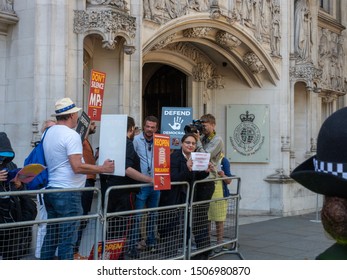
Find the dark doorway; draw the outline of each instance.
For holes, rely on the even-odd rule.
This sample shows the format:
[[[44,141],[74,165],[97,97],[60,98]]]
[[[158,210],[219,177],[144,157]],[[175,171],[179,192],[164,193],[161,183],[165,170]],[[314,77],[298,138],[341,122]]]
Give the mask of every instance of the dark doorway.
[[[150,115],[156,116],[161,120],[162,107],[186,107],[187,103],[186,92],[187,76],[182,72],[174,68],[167,65],[153,64],[146,64],[144,68],[144,73],[148,73],[153,70],[153,74],[147,78],[148,82],[146,83],[146,79],[144,78],[146,84],[143,96],[143,118]]]

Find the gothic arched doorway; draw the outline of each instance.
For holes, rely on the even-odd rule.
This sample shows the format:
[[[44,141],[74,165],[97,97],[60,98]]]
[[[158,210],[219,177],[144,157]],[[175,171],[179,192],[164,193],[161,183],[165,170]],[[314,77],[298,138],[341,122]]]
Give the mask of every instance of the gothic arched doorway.
[[[149,115],[153,115],[161,118],[162,107],[186,107],[187,103],[187,98],[186,94],[187,90],[187,76],[182,72],[170,66],[156,63],[146,63],[143,68],[143,80],[144,84],[143,103],[143,118]]]

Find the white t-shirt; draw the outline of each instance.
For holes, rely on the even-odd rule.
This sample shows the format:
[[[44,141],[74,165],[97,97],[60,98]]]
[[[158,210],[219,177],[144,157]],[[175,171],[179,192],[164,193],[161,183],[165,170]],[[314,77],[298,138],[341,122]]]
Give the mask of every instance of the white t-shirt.
[[[86,179],[86,174],[75,174],[73,171],[68,158],[69,155],[78,154],[82,154],[82,142],[79,134],[74,130],[64,125],[55,125],[49,128],[43,142],[43,145],[48,173],[49,181],[48,186],[52,187],[69,188],[80,188],[84,187]]]

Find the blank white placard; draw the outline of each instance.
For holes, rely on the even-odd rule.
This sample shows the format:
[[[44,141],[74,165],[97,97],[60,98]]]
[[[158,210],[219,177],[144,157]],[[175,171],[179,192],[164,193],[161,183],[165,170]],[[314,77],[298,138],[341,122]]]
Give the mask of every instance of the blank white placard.
[[[100,131],[99,152],[99,157],[98,162],[101,166],[105,160],[108,159],[114,160],[115,164],[115,169],[113,175],[125,176],[125,165],[126,149],[127,127],[127,115],[116,115],[103,114],[101,117]]]

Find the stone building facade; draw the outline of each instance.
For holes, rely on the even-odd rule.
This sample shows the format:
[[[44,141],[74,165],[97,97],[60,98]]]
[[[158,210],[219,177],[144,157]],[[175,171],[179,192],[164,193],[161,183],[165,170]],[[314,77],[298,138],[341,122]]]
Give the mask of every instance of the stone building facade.
[[[322,199],[289,179],[290,171],[316,151],[316,138],[321,124],[332,112],[346,105],[347,73],[347,31],[347,0],[126,0],[0,0],[0,130],[8,133],[16,152],[16,161],[19,166],[32,147],[32,143],[39,139],[41,123],[52,114],[56,100],[68,95],[86,110],[88,106],[90,71],[95,68],[107,74],[103,106],[103,114],[127,114],[134,117],[139,125],[147,114],[160,115],[162,107],[191,107],[195,119],[205,113],[212,113],[217,118],[217,133],[223,137],[233,173],[241,177],[241,211],[245,213],[292,215],[314,211]],[[230,112],[238,104],[246,117],[240,117],[242,132],[239,137],[245,151],[239,160],[234,158],[235,150],[232,139]],[[252,122],[259,117],[248,108],[265,111],[263,122],[267,124],[267,130],[258,129]],[[269,144],[254,151],[256,136]],[[255,156],[260,149],[265,149],[265,160]],[[94,147],[98,145],[98,133],[92,139]]]

